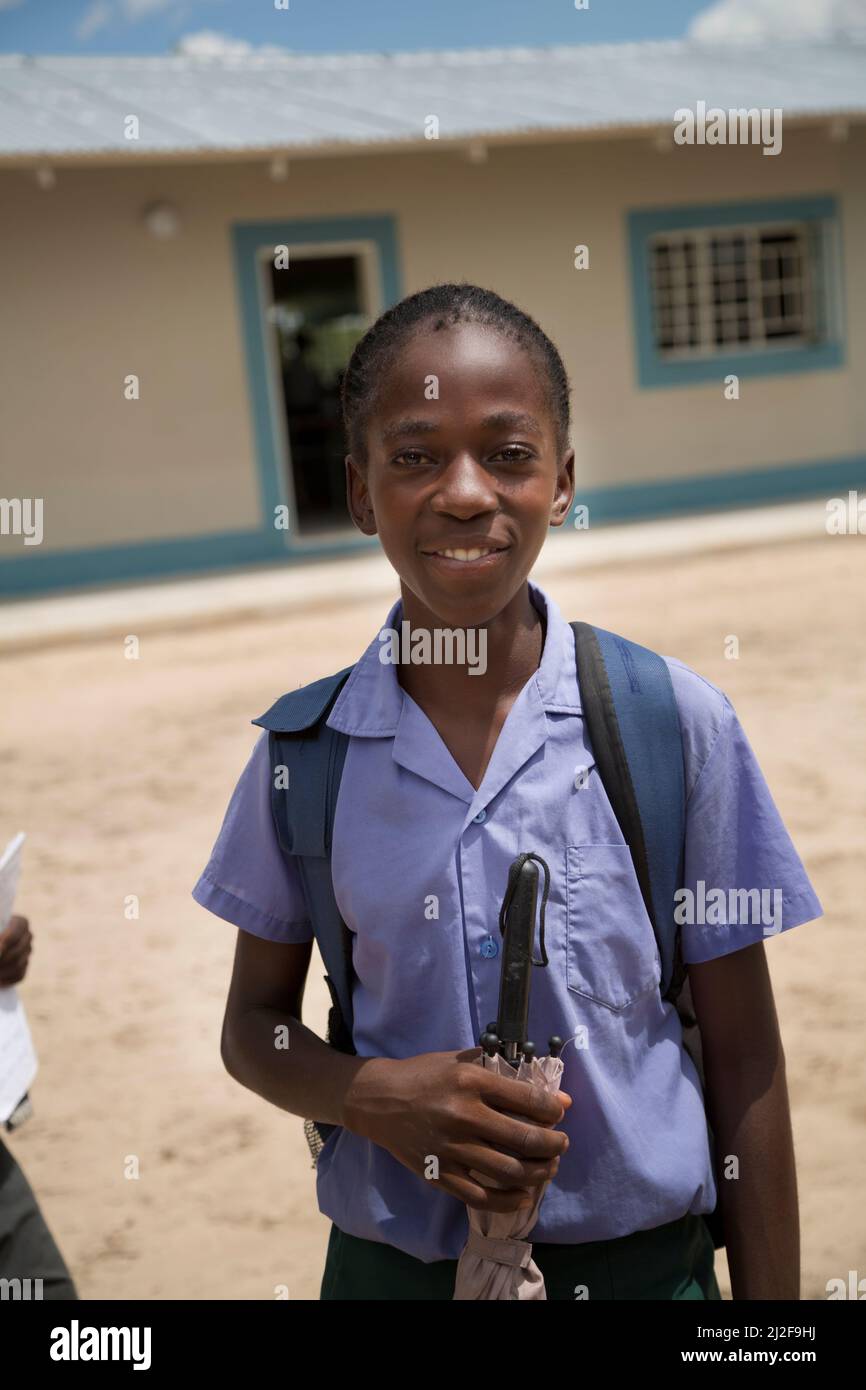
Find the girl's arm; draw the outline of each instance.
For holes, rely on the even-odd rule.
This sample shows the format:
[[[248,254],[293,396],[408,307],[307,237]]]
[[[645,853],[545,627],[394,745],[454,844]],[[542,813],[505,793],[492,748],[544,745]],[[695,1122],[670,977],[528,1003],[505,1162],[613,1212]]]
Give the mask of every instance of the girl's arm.
[[[342,1124],[346,1092],[365,1060],[338,1052],[300,1022],[303,995],[313,942],[298,944],[276,943],[239,929],[232,977],[222,1029],[221,1054],[226,1069],[239,1083],[285,1111],[328,1124]]]
[[[799,1220],[794,1153],[783,1050],[763,941],[707,962],[688,966],[695,1013],[700,1027],[705,1071],[707,1114],[715,1136],[719,1197],[722,1208],[733,1299],[738,1300],[800,1300]]]

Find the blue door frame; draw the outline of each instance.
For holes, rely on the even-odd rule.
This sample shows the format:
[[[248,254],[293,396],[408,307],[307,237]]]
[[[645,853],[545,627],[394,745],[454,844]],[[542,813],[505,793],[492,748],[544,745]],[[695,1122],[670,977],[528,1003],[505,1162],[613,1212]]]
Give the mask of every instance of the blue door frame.
[[[279,437],[271,399],[271,369],[268,359],[258,259],[262,249],[286,246],[312,245],[324,248],[333,243],[366,243],[374,247],[382,302],[374,308],[374,317],[401,298],[395,223],[390,215],[375,215],[236,224],[232,230],[235,270],[239,297],[263,516],[276,546],[276,554],[307,557],[369,546],[369,539],[347,533],[346,537],[316,544],[294,540],[289,532],[273,530],[274,510],[291,502],[285,490]]]

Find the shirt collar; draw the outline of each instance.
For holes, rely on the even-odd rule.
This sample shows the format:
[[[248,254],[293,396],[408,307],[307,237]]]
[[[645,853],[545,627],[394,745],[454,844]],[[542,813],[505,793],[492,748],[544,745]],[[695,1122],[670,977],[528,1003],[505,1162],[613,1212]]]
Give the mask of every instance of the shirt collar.
[[[337,698],[326,722],[331,728],[356,737],[393,737],[396,733],[408,698],[398,680],[396,666],[379,660],[383,645],[377,633],[355,666]],[[576,672],[574,637],[557,604],[539,585],[529,580],[530,598],[536,608],[546,616],[546,635],[540,664],[533,677],[542,709],[550,713],[580,714],[581,708]],[[392,606],[382,627],[399,631],[402,618],[402,599],[398,598]]]

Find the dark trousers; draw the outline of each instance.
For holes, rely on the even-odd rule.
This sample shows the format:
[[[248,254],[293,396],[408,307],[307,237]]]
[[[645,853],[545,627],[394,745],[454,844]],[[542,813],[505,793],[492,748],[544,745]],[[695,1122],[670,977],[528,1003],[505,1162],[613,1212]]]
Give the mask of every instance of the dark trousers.
[[[42,1215],[34,1194],[13,1155],[0,1138],[0,1300],[18,1299],[77,1300],[78,1296],[69,1272]]]
[[[615,1239],[572,1245],[536,1243],[532,1255],[545,1280],[547,1300],[645,1300],[721,1300],[714,1270],[714,1245],[704,1219],[689,1214],[675,1222]],[[321,1300],[452,1300],[457,1262],[448,1260],[424,1263],[391,1246],[347,1235],[332,1224],[320,1296]]]

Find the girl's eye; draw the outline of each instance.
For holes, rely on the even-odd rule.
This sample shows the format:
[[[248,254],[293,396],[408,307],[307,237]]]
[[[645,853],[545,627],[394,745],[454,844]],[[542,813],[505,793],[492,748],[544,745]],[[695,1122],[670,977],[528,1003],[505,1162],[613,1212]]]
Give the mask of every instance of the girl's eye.
[[[513,445],[509,446],[505,446],[493,457],[498,457],[506,455],[511,456],[505,461],[512,462],[521,462],[531,457],[531,451],[522,446]]]
[[[494,459],[502,458],[509,463],[517,463],[525,461],[532,457],[532,451],[523,446],[511,445],[503,447],[493,455]],[[419,451],[410,449],[404,451],[393,460],[397,464],[404,464],[409,467],[415,467],[428,461],[428,457]]]

